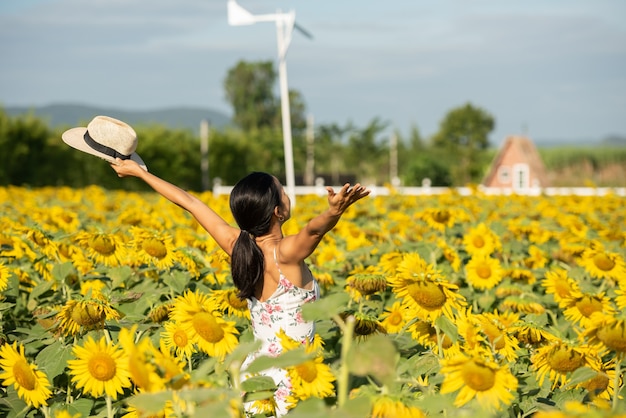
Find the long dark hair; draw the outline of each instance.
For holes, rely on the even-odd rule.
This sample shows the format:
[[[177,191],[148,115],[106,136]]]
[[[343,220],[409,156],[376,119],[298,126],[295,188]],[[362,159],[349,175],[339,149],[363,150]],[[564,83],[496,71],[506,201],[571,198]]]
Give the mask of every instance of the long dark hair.
[[[230,196],[230,208],[235,220],[242,231],[234,245],[231,257],[231,271],[234,284],[238,290],[238,296],[244,300],[254,295],[257,285],[262,282],[264,273],[264,255],[253,238],[268,233],[275,207],[282,205],[281,192],[276,180],[272,175],[261,172],[253,172],[239,181],[234,187]]]

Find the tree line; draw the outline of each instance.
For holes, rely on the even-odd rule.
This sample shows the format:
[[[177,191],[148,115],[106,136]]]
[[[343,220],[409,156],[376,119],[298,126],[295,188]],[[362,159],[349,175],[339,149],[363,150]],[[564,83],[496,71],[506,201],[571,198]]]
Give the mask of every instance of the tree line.
[[[398,132],[389,132],[389,122],[374,117],[366,126],[333,123],[307,126],[307,112],[304,97],[296,90],[289,90],[295,170],[299,185],[311,180],[304,173],[312,167],[315,177],[324,177],[327,183],[337,184],[344,179],[353,178],[368,184],[385,185],[395,173],[402,185],[419,186],[424,178],[429,178],[432,186],[457,186],[480,182],[493,154],[489,149],[488,136],[495,126],[495,119],[485,110],[468,103],[453,109],[445,115],[436,134],[426,141],[415,126],[405,138]],[[274,94],[277,77],[272,61],[249,62],[241,61],[229,70],[224,80],[225,94],[234,111],[232,126],[211,130],[209,134],[208,172],[211,182],[219,178],[223,184],[233,184],[250,171],[267,171],[284,180],[284,154],[282,136],[280,99]],[[51,186],[83,187],[94,184],[109,188],[145,190],[146,186],[138,181],[120,181],[112,172],[107,163],[72,149],[62,142],[61,134],[67,127],[51,128],[42,120],[32,115],[10,116],[0,108],[0,184],[36,187]],[[151,171],[188,190],[202,191],[200,137],[190,130],[169,128],[156,124],[133,126],[139,138],[139,152]]]

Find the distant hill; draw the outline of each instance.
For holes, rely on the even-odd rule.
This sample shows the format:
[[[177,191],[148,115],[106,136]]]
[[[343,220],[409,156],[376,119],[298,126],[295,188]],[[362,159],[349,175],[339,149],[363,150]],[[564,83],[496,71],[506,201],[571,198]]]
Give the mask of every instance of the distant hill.
[[[31,113],[44,121],[51,127],[62,127],[85,126],[94,117],[98,115],[104,115],[116,118],[124,121],[131,125],[142,125],[159,124],[171,129],[188,129],[197,134],[202,120],[206,119],[212,127],[221,128],[231,124],[231,118],[223,113],[209,109],[193,107],[177,107],[146,111],[135,111],[76,104],[54,104],[40,107],[5,107],[4,111],[11,116],[18,116]]]

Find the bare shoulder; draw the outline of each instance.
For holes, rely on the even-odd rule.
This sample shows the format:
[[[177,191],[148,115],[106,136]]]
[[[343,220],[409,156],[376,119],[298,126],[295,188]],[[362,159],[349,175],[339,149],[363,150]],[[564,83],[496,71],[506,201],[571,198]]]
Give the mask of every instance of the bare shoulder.
[[[278,244],[277,249],[277,253],[278,261],[283,264],[289,264],[296,265],[301,263],[304,259],[301,255],[300,256],[301,252],[297,245],[296,235],[290,235],[283,237]]]

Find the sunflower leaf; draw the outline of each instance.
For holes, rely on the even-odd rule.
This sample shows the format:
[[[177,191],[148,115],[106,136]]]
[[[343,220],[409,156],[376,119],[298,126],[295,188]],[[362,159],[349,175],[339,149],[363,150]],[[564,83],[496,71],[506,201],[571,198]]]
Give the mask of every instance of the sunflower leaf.
[[[276,389],[276,384],[272,378],[268,376],[253,376],[243,381],[241,384],[242,389],[247,392],[272,391]]]
[[[140,411],[144,414],[157,414],[163,410],[168,400],[172,400],[173,393],[170,389],[155,393],[141,393],[133,396],[127,399],[127,403]]]
[[[305,304],[302,309],[303,318],[308,321],[311,321],[323,319],[328,319],[337,314],[345,311],[345,310],[350,298],[348,294],[344,292],[336,293],[330,294],[312,303]]]
[[[338,409],[330,411],[331,412],[329,416],[332,418],[360,418],[370,416],[371,408],[371,403],[367,397],[359,397],[354,399],[348,399],[342,407]]]
[[[385,385],[390,384],[396,376],[397,352],[393,343],[385,336],[377,333],[361,343],[356,344],[351,347],[347,360],[349,370],[354,374],[360,376],[364,376],[371,375]]]
[[[570,388],[580,383],[585,382],[597,376],[598,372],[588,367],[584,366],[585,367],[580,367],[573,372],[567,382],[566,388]]]
[[[253,361],[245,371],[249,373],[257,373],[274,367],[279,368],[285,368],[301,364],[312,358],[312,354],[307,354],[303,347],[285,352],[278,357],[260,356]]]
[[[458,336],[458,332],[455,325],[448,318],[441,314],[435,321],[435,325],[454,343],[456,343]]]
[[[39,353],[36,358],[36,362],[39,367],[46,372],[49,379],[52,380],[62,373],[67,365],[67,361],[73,358],[71,345],[66,345],[56,340],[55,342],[47,346],[42,350]]]

